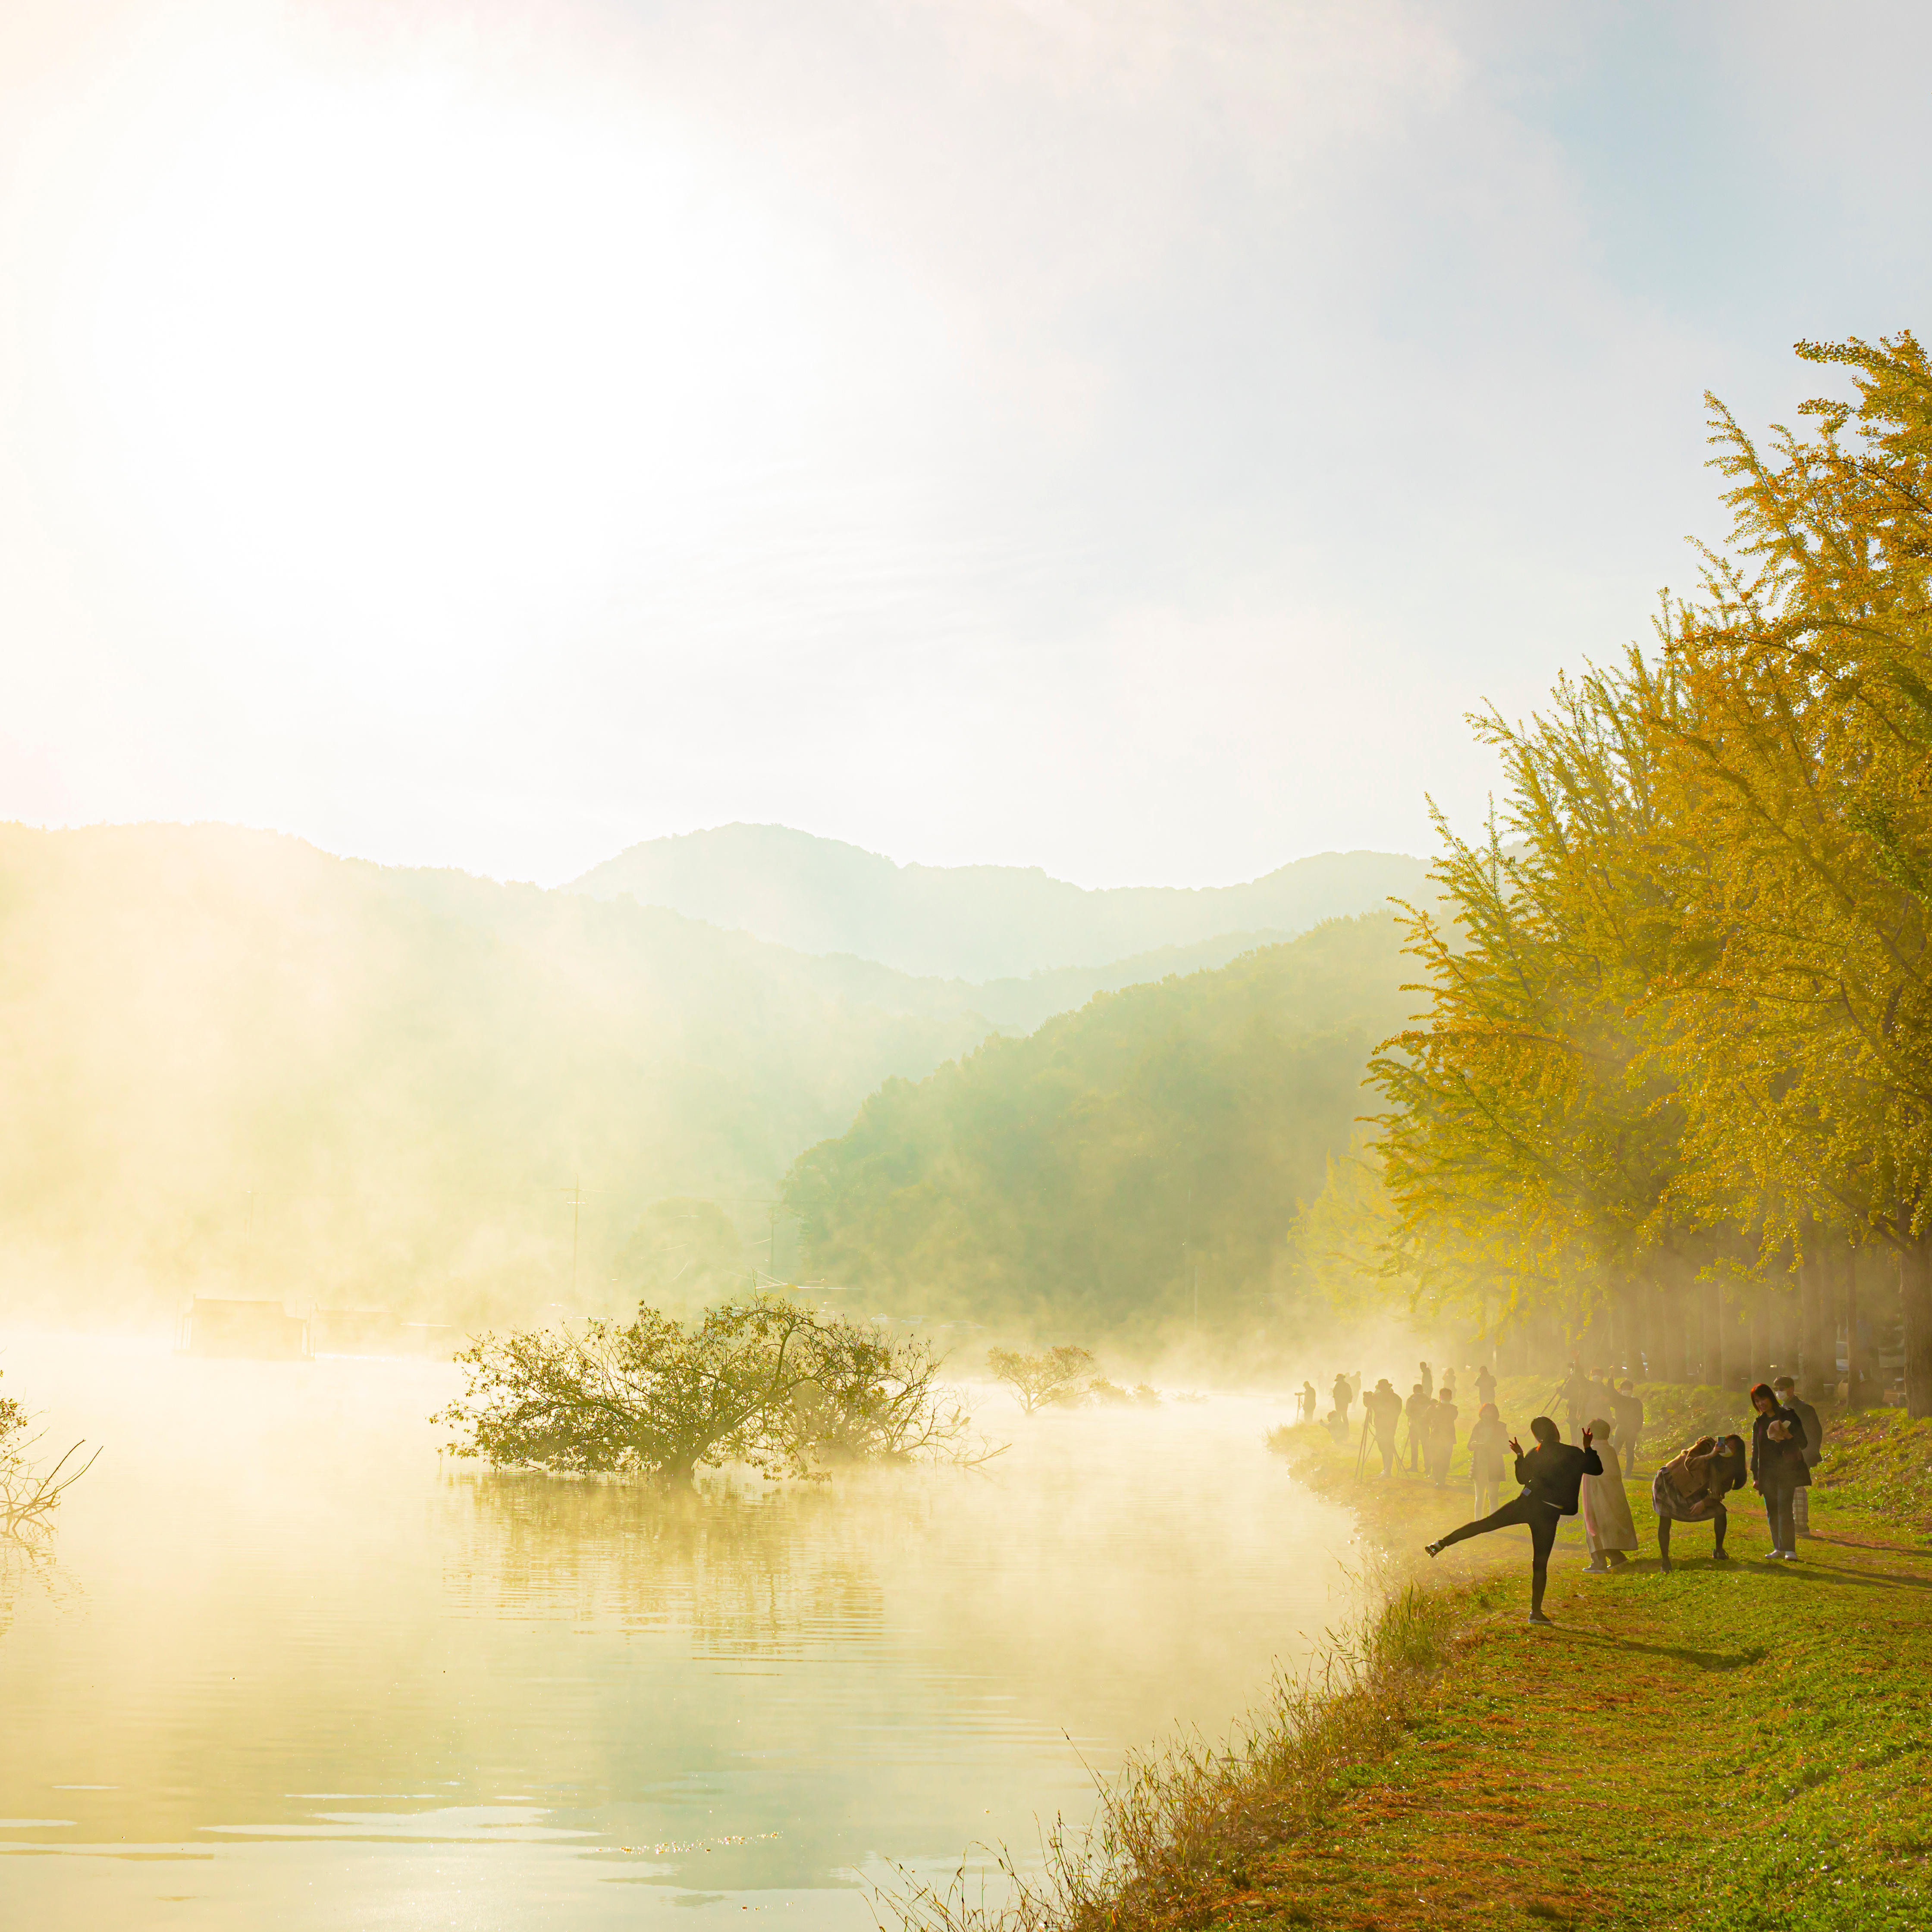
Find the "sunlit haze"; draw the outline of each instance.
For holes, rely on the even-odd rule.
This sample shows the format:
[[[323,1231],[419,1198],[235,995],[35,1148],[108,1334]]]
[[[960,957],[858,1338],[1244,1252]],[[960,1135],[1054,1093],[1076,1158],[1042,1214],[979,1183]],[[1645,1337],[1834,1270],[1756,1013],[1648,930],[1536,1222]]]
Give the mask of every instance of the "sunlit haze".
[[[1825,46],[1811,9],[1022,4],[760,5],[16,3],[0,20],[0,629],[8,664],[0,814],[38,824],[206,818],[296,831],[332,850],[557,881],[642,838],[737,820],[790,824],[910,860],[1036,863],[1083,884],[1228,882],[1325,847],[1425,848],[1425,793],[1469,820],[1492,779],[1456,721],[1480,699],[1522,709],[1558,668],[1641,632],[1656,587],[1688,575],[1687,532],[1716,533],[1698,426],[1707,383],[1750,412],[1786,406],[1791,340],[1894,326],[1924,292],[1924,251],[1872,244],[1924,200],[1925,160],[1896,136],[1927,31],[1916,10],[1884,12],[1882,72],[1856,52],[1883,10],[1844,9]]]

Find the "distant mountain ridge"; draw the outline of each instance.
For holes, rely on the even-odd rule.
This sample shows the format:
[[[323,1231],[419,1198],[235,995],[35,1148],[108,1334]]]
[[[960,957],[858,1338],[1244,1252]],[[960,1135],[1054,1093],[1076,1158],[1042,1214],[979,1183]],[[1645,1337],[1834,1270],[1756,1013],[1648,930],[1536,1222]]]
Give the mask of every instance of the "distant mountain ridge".
[[[984,982],[1095,966],[1241,934],[1249,945],[1286,938],[1328,918],[1382,910],[1390,896],[1413,898],[1427,890],[1425,862],[1406,855],[1364,851],[1322,854],[1295,860],[1253,881],[1227,886],[1085,888],[1052,878],[1040,868],[904,865],[848,844],[777,826],[735,825],[644,842],[586,872],[567,889],[608,899],[622,895],[808,953],[848,953],[910,974]]]

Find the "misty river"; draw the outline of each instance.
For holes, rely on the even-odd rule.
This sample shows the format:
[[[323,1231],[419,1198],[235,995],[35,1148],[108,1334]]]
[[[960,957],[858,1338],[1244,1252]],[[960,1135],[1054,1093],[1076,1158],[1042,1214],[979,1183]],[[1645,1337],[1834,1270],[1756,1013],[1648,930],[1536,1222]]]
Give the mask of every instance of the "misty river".
[[[607,1928],[677,1907],[679,1932],[765,1911],[801,1932],[873,1925],[872,1885],[984,1868],[1000,1843],[1034,1862],[1042,1822],[1090,1816],[1094,1777],[1183,1724],[1217,1738],[1356,1601],[1348,1519],[1296,1486],[1262,1438],[1286,1405],[1236,1398],[1024,1418],[1004,1395],[976,1389],[980,1426],[1014,1446],[987,1469],[869,1472],[816,1486],[710,1481],[698,1498],[500,1474],[441,1458],[427,1418],[458,1386],[449,1365],[342,1358],[288,1364],[188,1359],[158,1342],[16,1334],[0,1342],[7,1391],[44,1412],[50,1445],[85,1435],[107,1452],[64,1502],[51,1564],[0,1570],[0,1917],[34,1928]]]

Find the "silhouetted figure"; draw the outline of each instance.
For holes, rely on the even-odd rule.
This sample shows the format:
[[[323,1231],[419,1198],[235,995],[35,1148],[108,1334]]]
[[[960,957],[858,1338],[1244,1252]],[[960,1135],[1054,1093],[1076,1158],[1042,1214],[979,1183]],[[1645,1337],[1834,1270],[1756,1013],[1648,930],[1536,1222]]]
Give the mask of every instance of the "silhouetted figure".
[[[1756,1412],[1749,1462],[1753,1484],[1764,1500],[1772,1540],[1772,1560],[1797,1561],[1792,1498],[1796,1490],[1810,1485],[1810,1474],[1804,1456],[1806,1439],[1803,1422],[1794,1411],[1781,1403],[1772,1387],[1760,1382],[1750,1393]]]
[[[1454,1401],[1457,1384],[1457,1375],[1452,1364],[1445,1366],[1439,1379],[1438,1394],[1447,1394],[1451,1401]]]
[[[1298,1397],[1298,1419],[1311,1424],[1317,1419],[1319,1399],[1312,1382],[1305,1379],[1302,1390]]]
[[[1523,1486],[1518,1497],[1485,1517],[1466,1524],[1426,1546],[1432,1558],[1456,1543],[1516,1523],[1528,1526],[1532,1538],[1532,1577],[1530,1622],[1540,1624],[1550,1622],[1542,1608],[1546,1586],[1548,1561],[1562,1518],[1576,1513],[1583,1476],[1600,1474],[1603,1467],[1586,1430],[1581,1448],[1564,1444],[1556,1423],[1547,1416],[1538,1416],[1529,1425],[1538,1447],[1526,1455],[1514,1437],[1508,1444],[1515,1456],[1515,1474]]]
[[[1714,1561],[1725,1562],[1728,1516],[1723,1498],[1730,1490],[1742,1487],[1747,1478],[1745,1446],[1742,1438],[1734,1435],[1723,1438],[1703,1436],[1661,1466],[1653,1478],[1652,1503],[1656,1514],[1661,1568],[1666,1573],[1671,1570],[1671,1531],[1673,1522],[1711,1522],[1714,1530]]]
[[[1402,1399],[1386,1378],[1382,1378],[1369,1395],[1367,1402],[1377,1446],[1382,1460],[1382,1473],[1385,1478],[1393,1473],[1396,1457],[1398,1432],[1403,1412]]]
[[[1418,1364],[1420,1386],[1426,1396],[1432,1399],[1434,1393],[1434,1379],[1430,1364],[1425,1360]]]
[[[1340,1417],[1345,1427],[1353,1400],[1353,1392],[1347,1374],[1338,1372],[1331,1388],[1334,1413]]]
[[[1600,1572],[1622,1567],[1640,1544],[1625,1490],[1614,1438],[1616,1425],[1611,1420],[1600,1417],[1593,1420],[1589,1433],[1602,1466],[1601,1473],[1585,1475],[1580,1488],[1581,1508],[1592,1570]]]
[[[1579,1360],[1573,1358],[1558,1391],[1563,1403],[1570,1432],[1573,1436],[1579,1432],[1588,1415],[1589,1382]]]
[[[1412,1393],[1404,1406],[1408,1423],[1408,1472],[1415,1474],[1421,1466],[1426,1432],[1426,1414],[1430,1405],[1430,1397],[1420,1381],[1412,1385]]]
[[[1474,1513],[1478,1518],[1487,1514],[1499,1506],[1509,1437],[1493,1402],[1485,1402],[1481,1406],[1468,1441],[1474,1490]]]
[[[1644,1406],[1630,1380],[1625,1378],[1610,1399],[1616,1422],[1616,1440],[1622,1465],[1626,1473],[1634,1473],[1644,1420]]]
[[[1486,1364],[1478,1368],[1475,1378],[1475,1384],[1479,1404],[1487,1405],[1493,1404],[1496,1400],[1496,1378],[1489,1366]]]
[[[1772,1385],[1783,1405],[1792,1411],[1803,1424],[1805,1437],[1804,1457],[1808,1470],[1815,1470],[1822,1458],[1824,1436],[1823,1422],[1817,1408],[1798,1396],[1794,1378],[1786,1374],[1774,1378]],[[1792,1526],[1797,1536],[1808,1536],[1808,1483],[1796,1486],[1792,1497]]]
[[[1446,1486],[1455,1446],[1458,1411],[1451,1398],[1452,1391],[1446,1385],[1438,1390],[1436,1400],[1427,1406],[1424,1415],[1425,1444],[1429,1472],[1438,1487]]]

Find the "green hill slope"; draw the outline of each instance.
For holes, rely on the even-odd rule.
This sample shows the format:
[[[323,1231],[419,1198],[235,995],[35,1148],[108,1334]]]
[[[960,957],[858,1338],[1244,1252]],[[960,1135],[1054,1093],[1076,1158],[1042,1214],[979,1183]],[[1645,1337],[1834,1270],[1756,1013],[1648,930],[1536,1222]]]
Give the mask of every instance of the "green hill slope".
[[[892,1075],[921,1075],[987,1032],[959,991],[844,962],[810,959],[653,908],[329,857],[294,838],[217,826],[140,826],[52,832],[0,826],[0,1302],[39,1314],[175,1306],[186,1293],[283,1294],[465,1319],[570,1300],[572,1218],[561,1190],[582,1177],[578,1305],[620,1306],[632,1295],[616,1263],[646,1202],[666,1195],[766,1198],[800,1149],[846,1126],[864,1096]],[[738,1210],[748,1234],[764,1230],[764,1208]]]
[[[779,826],[738,825],[640,843],[582,876],[572,888],[601,898],[624,895],[810,952],[850,952],[905,972],[980,981],[1102,964],[1165,948],[1191,946],[1226,934],[1292,934],[1329,917],[1382,910],[1390,895],[1411,898],[1426,890],[1423,862],[1401,855],[1363,852],[1319,854],[1290,863],[1252,883],[1216,888],[1133,887],[1090,890],[1051,878],[1037,867],[904,866],[850,845]]]
[[[1274,1300],[1286,1237],[1299,1204],[1321,1190],[1328,1156],[1345,1149],[1364,1101],[1358,1087],[1368,1052],[1406,1013],[1395,922],[1379,915],[1328,922],[1294,942],[1253,952],[1221,968],[1103,994],[1023,1039],[995,1038],[921,1082],[890,1081],[866,1102],[850,1132],[802,1155],[785,1184],[788,1201],[800,1216],[805,1260],[872,1306],[901,1314],[1030,1328],[1054,1339],[1155,1340],[1192,1325],[1197,1267],[1201,1328],[1226,1336],[1250,1332]]]

